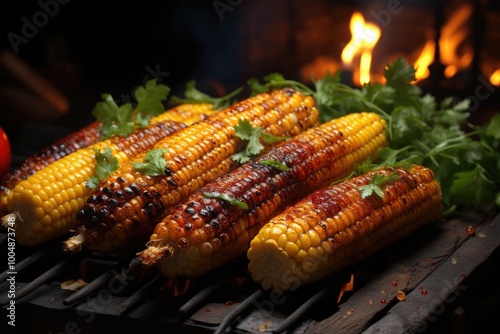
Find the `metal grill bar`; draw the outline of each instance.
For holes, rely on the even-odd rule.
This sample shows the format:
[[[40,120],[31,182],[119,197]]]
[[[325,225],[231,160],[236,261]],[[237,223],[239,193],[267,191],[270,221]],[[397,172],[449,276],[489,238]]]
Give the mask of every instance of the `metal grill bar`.
[[[35,263],[44,257],[48,254],[48,250],[47,249],[43,249],[38,251],[31,255],[25,258],[21,261],[15,265],[16,273],[19,273],[34,263]],[[5,282],[5,281],[9,275],[10,270],[8,268],[7,270],[1,273],[0,276],[0,282]]]
[[[217,290],[229,281],[226,279],[220,279],[207,286],[202,289],[189,300],[179,308],[179,315],[182,317],[191,312],[195,307],[199,305]]]
[[[31,292],[57,275],[64,272],[67,266],[73,263],[75,256],[71,256],[55,265],[48,270],[37,278],[20,289],[16,293],[16,300],[26,296]],[[4,297],[0,301],[0,306],[5,306],[9,301],[6,295],[1,297]]]
[[[163,284],[165,280],[162,276],[158,274],[149,282],[138,290],[123,302],[120,305],[118,309],[119,313],[122,314],[126,312],[131,308],[142,300],[148,294]]]
[[[226,316],[222,322],[219,325],[214,332],[214,334],[220,334],[224,333],[234,320],[240,315],[249,307],[259,298],[263,295],[264,291],[260,289],[256,291],[242,302],[230,312]]]

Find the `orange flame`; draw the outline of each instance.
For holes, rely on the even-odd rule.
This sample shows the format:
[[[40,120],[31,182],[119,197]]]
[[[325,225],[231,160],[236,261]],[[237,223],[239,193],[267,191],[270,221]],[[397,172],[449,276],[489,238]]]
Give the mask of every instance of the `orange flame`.
[[[376,25],[369,22],[365,22],[363,15],[357,11],[353,13],[350,22],[350,26],[351,38],[350,42],[346,45],[342,51],[341,56],[342,61],[345,68],[353,70],[353,63],[356,56],[360,55],[359,76],[355,74],[354,81],[357,84],[362,84],[370,82],[370,70],[372,58],[372,52],[381,35],[381,29]]]
[[[354,275],[351,275],[350,280],[349,282],[343,283],[341,284],[339,295],[337,301],[338,304],[341,300],[344,293],[354,290]]]
[[[419,56],[415,62],[414,67],[416,68],[415,73],[416,82],[420,81],[428,77],[430,74],[428,67],[433,62],[436,46],[435,41],[431,38],[429,38],[423,48]]]
[[[493,85],[498,86],[500,86],[500,69],[497,69],[492,73],[490,77],[490,81]]]
[[[473,58],[473,52],[471,47],[466,45],[464,47],[462,44],[465,40],[470,30],[468,28],[467,23],[473,11],[473,8],[471,4],[464,4],[455,11],[453,15],[443,27],[441,31],[441,37],[439,41],[441,62],[446,66],[444,74],[449,78],[453,77],[458,70],[466,69],[471,65]]]

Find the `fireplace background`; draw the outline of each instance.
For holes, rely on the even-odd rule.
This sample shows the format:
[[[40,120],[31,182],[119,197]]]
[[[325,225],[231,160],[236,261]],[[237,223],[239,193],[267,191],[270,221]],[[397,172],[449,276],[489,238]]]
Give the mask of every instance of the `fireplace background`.
[[[471,6],[475,11],[457,27],[457,34],[464,31],[464,37],[455,50],[459,54],[471,49],[475,55],[468,69],[458,72],[453,79],[443,79],[443,68],[437,57],[431,69],[432,76],[418,83],[423,89],[440,97],[451,96],[462,98],[475,94],[481,76],[488,80],[493,71],[500,67],[500,19],[500,3],[483,0],[421,1],[401,0],[360,0],[356,1],[300,0],[253,1],[235,0],[219,0],[209,1],[193,0],[159,4],[146,0],[140,6],[121,4],[117,6],[92,0],[83,3],[46,1],[53,5],[51,13],[37,2],[4,2],[1,14],[4,32],[0,47],[17,51],[17,56],[43,75],[70,99],[70,110],[67,114],[33,123],[29,118],[16,118],[16,112],[5,107],[0,115],[0,124],[8,130],[16,155],[26,148],[26,126],[31,133],[41,127],[41,140],[46,125],[61,125],[64,131],[73,130],[93,120],[90,112],[102,93],[110,93],[119,101],[131,95],[132,89],[154,74],[172,89],[172,95],[182,95],[187,80],[196,80],[199,88],[212,95],[220,95],[242,86],[251,77],[260,78],[272,72],[279,72],[289,78],[309,82],[312,70],[319,76],[326,70],[334,71],[342,68],[340,57],[341,51],[350,40],[349,21],[354,11],[360,11],[367,21],[373,22],[381,28],[382,34],[373,52],[372,68],[373,78],[380,79],[385,63],[403,55],[411,64],[415,61],[429,38],[440,38],[435,32],[463,5]],[[25,42],[13,43],[8,36],[26,36],[26,22],[38,22],[43,15],[47,18]],[[32,144],[36,150],[55,138],[51,136]],[[0,83],[20,85],[11,78],[0,75]],[[480,102],[484,110],[497,100],[488,98]],[[496,87],[491,86],[490,95],[495,95]],[[61,136],[57,130],[53,136]]]

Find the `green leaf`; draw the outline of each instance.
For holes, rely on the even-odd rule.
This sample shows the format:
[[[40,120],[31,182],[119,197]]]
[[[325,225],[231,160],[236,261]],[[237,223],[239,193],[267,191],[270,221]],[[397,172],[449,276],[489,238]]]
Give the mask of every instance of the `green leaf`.
[[[306,95],[314,95],[314,91],[306,85],[300,82],[292,80],[285,79],[282,74],[278,73],[271,73],[263,77],[265,83],[261,84],[258,79],[254,78],[248,79],[247,83],[250,89],[252,96],[263,93],[272,91],[273,90],[285,87],[290,87],[296,90],[301,92]]]
[[[87,187],[93,189],[97,187],[99,183],[112,173],[118,169],[119,165],[118,161],[116,157],[112,156],[112,152],[110,148],[105,148],[103,152],[98,149],[94,149],[96,162],[97,162],[93,175],[87,181]]]
[[[496,113],[491,119],[485,126],[486,131],[485,132],[486,135],[491,137],[497,140],[500,140],[500,113]]]
[[[162,101],[165,101],[170,91],[169,87],[163,84],[157,85],[156,79],[152,79],[148,81],[144,87],[140,86],[134,92],[134,96],[137,102],[137,106],[134,111],[139,114],[152,116],[156,116],[164,112],[165,108]]]
[[[490,204],[495,202],[496,190],[495,184],[492,180],[486,173],[485,169],[480,165],[476,165],[474,169],[466,171],[457,172],[453,174],[453,182],[450,189],[450,197],[454,204],[467,208],[475,208],[480,204]]]
[[[287,171],[288,169],[287,165],[283,163],[279,162],[275,160],[271,160],[267,159],[269,160],[262,160],[258,163],[260,164],[269,166],[280,171]]]
[[[205,197],[217,199],[222,200],[232,205],[235,205],[243,209],[248,209],[248,205],[244,202],[238,200],[225,194],[221,194],[216,192],[202,192]]]
[[[244,163],[250,160],[252,156],[259,154],[264,148],[264,145],[261,144],[260,140],[262,133],[262,128],[258,127],[253,127],[249,121],[245,119],[241,119],[238,123],[239,124],[234,126],[236,136],[246,142],[244,147],[239,153],[233,154],[232,159],[240,163]]]
[[[165,111],[162,102],[168,94],[170,89],[164,85],[156,85],[156,80],[153,79],[148,81],[144,87],[139,87],[134,91],[134,95],[138,102],[135,110],[131,103],[126,103],[120,106],[118,106],[110,94],[102,94],[101,96],[103,101],[97,102],[92,112],[93,116],[102,123],[99,129],[102,139],[118,136],[126,136],[134,132],[137,128],[146,127],[149,123],[150,116],[155,116]]]
[[[372,178],[369,184],[357,187],[361,193],[361,197],[364,198],[371,196],[372,194],[376,194],[378,196],[383,199],[384,197],[384,193],[382,187],[392,181],[399,179],[399,175],[395,173],[387,175],[383,175],[375,173]]]
[[[196,81],[192,80],[186,84],[186,89],[184,94],[186,98],[182,98],[175,96],[171,97],[169,103],[175,105],[187,103],[208,103],[212,104],[212,109],[219,110],[226,108],[230,106],[235,103],[234,97],[240,93],[243,89],[243,87],[238,88],[232,92],[224,96],[220,97],[213,97],[207,94],[200,91],[196,88]]]
[[[168,150],[167,148],[155,148],[147,152],[143,162],[133,162],[131,163],[134,168],[140,172],[147,175],[154,176],[159,176],[165,174],[165,170],[167,163],[163,156]]]

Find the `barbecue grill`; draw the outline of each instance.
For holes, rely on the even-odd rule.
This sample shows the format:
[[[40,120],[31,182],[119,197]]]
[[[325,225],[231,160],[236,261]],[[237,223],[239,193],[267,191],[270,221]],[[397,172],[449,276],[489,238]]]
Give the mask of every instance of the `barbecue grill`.
[[[451,217],[429,224],[410,236],[329,278],[288,292],[262,290],[247,273],[247,260],[244,256],[225,266],[196,279],[165,279],[152,268],[145,270],[134,265],[135,251],[111,256],[85,252],[74,254],[63,253],[60,239],[35,248],[15,246],[15,258],[10,268],[8,233],[0,231],[0,248],[5,255],[0,266],[0,305],[2,313],[1,333],[136,333],[151,329],[167,333],[285,333],[289,334],[336,333],[489,333],[488,328],[498,325],[496,317],[500,311],[500,215],[496,209],[483,208],[477,212],[457,212]],[[339,1],[335,4],[325,1],[296,1],[285,2],[257,2],[227,1],[234,4],[221,21],[214,10],[208,17],[220,31],[212,36],[240,40],[240,50],[219,55],[215,47],[203,51],[202,61],[222,56],[223,69],[216,66],[201,70],[213,87],[225,86],[229,91],[244,80],[277,71],[289,76],[299,76],[297,69],[309,69],[308,64],[314,61],[312,54],[337,57],[341,50],[340,43],[349,41],[348,22],[354,8],[372,4],[376,14],[386,13],[388,1]],[[467,42],[473,41],[474,62],[454,80],[444,80],[437,51],[429,79],[420,83],[424,90],[442,96],[471,97],[478,88],[477,77],[484,81],[500,57],[496,25],[500,11],[493,1],[488,1],[488,13],[478,11],[480,1],[469,1],[476,9],[471,17],[472,27]],[[424,17],[436,17],[435,22],[428,20],[424,28],[432,30],[444,24],[443,1],[407,2],[402,5],[418,9],[391,16],[391,29],[385,29],[380,49],[374,51],[374,60],[384,60],[380,53],[404,45],[409,55],[423,45],[427,36],[419,35],[417,45],[404,34]],[[120,94],[127,91],[129,84],[124,82],[103,83],[100,78],[89,84],[93,97],[79,96],[85,103],[76,105],[74,112],[83,117],[59,120],[77,128],[87,118],[96,96],[109,88]],[[55,127],[38,131],[15,124],[7,129],[20,141],[15,143],[16,152],[23,152],[27,156],[13,156],[15,164],[39,149],[24,147],[29,143],[45,146],[45,142],[27,134],[44,132],[61,137],[68,128]],[[119,63],[112,74],[121,77],[130,64],[119,49],[119,59],[113,59],[110,52],[95,53],[78,40],[75,53],[99,60],[82,70],[91,79],[112,62],[102,60],[106,55]],[[172,68],[156,65],[156,71],[171,71],[165,82],[183,75],[192,77],[193,49],[188,49],[189,57],[177,56],[186,62]],[[27,53],[59,19],[70,21],[74,19],[68,12],[80,10],[72,3],[66,7],[60,6],[61,11],[48,27],[40,27],[40,34],[27,45],[19,45]],[[53,82],[66,84],[68,77],[76,81],[80,65],[63,58],[64,66],[52,72]],[[481,108],[472,115],[478,123],[487,118],[486,108],[497,112],[498,92],[488,83],[488,98],[481,101]],[[143,51],[136,79],[152,72],[144,70],[157,59]],[[20,17],[41,11],[37,7],[30,11],[26,9],[13,16],[11,27],[18,32]],[[62,89],[70,95],[82,94],[75,83]],[[124,44],[132,33],[123,33],[116,37]],[[342,26],[335,34],[318,33]],[[486,22],[491,25],[485,35],[481,30]],[[167,62],[172,60],[170,49],[165,49]],[[103,38],[103,48],[113,41]],[[271,12],[284,14],[280,16],[265,16]],[[271,8],[263,14],[263,3]],[[174,40],[183,48],[185,41]],[[173,21],[174,13],[166,21]]]
[[[8,268],[0,275],[2,284],[0,286],[3,320],[10,315],[10,301],[15,300],[15,328],[20,333],[107,333],[114,331],[133,333],[152,328],[166,332],[207,333],[325,333],[329,332],[348,333],[476,333],[492,324],[494,313],[498,312],[500,292],[495,282],[499,276],[500,217],[494,210],[481,213],[458,213],[452,218],[430,224],[411,236],[330,278],[286,293],[261,290],[251,279],[246,270],[246,258],[241,259],[197,279],[167,279],[160,276],[153,269],[145,270],[134,266],[134,254],[104,255],[86,253],[71,255],[62,253],[59,240],[35,249],[16,247],[16,268]],[[15,280],[15,299],[9,298],[12,276]],[[2,247],[6,249],[7,235],[1,234]],[[4,332],[14,328],[3,321]]]

